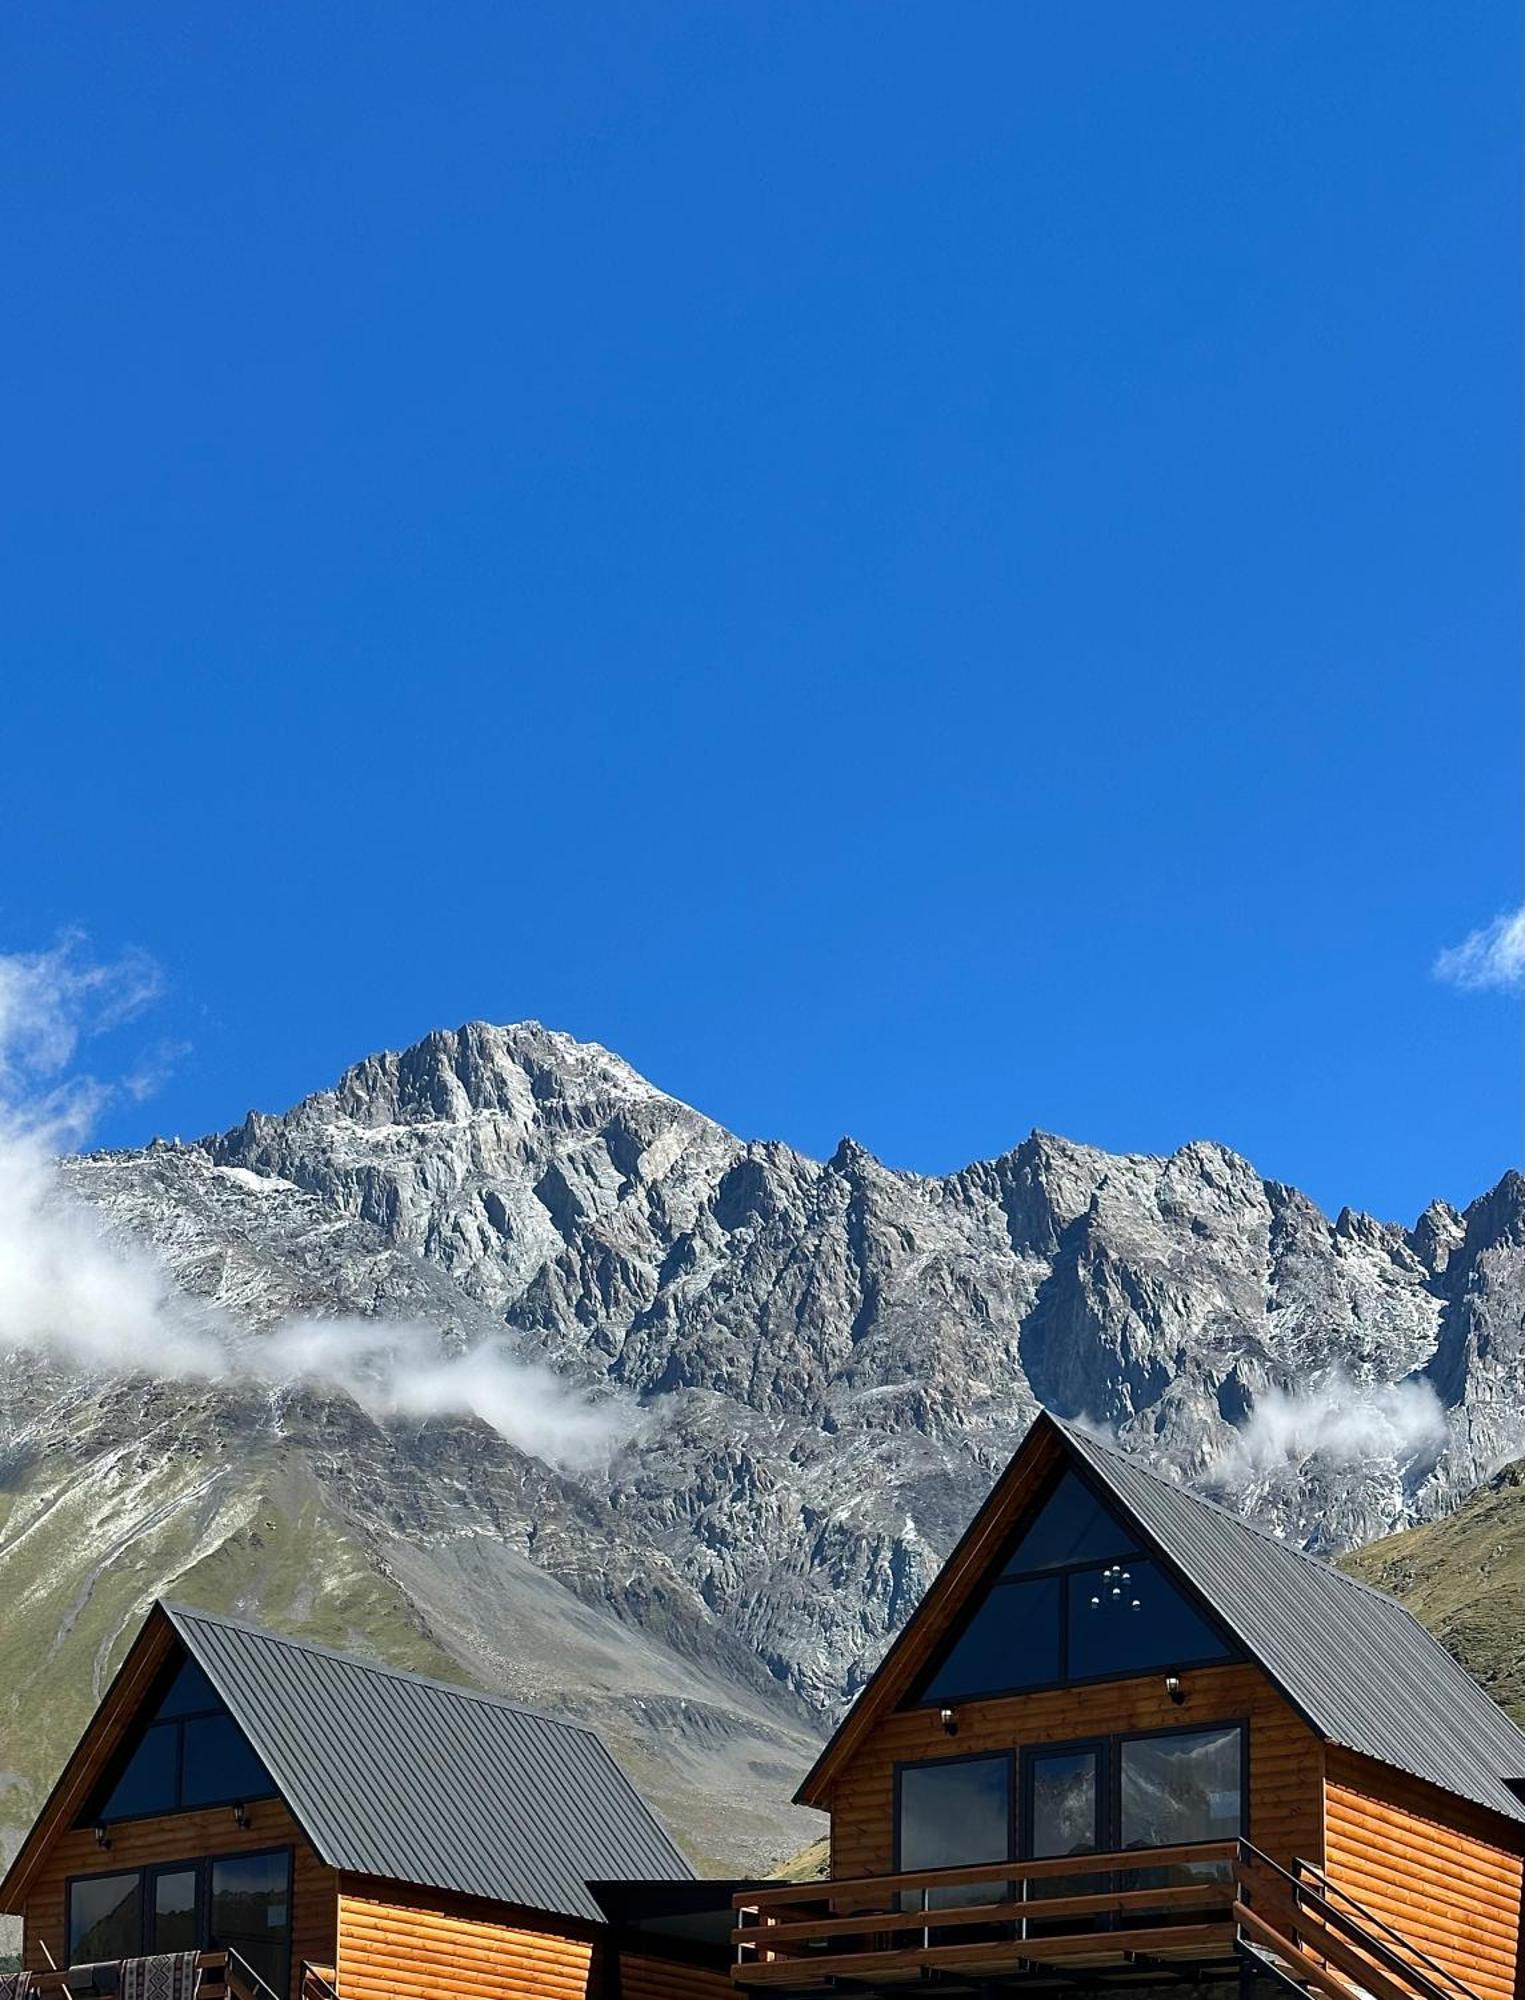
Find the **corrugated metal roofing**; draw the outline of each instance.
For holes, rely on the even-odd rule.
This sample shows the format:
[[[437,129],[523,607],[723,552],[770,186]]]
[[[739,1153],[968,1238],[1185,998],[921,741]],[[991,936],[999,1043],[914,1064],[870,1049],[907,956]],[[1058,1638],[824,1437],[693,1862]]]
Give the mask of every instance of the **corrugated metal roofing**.
[[[600,1921],[603,1913],[586,1886],[591,1879],[694,1878],[692,1869],[593,1731],[484,1694],[406,1673],[179,1605],[161,1606],[256,1750],[322,1860],[339,1869]]]
[[[1525,1821],[1525,1805],[1506,1781],[1525,1781],[1525,1735],[1403,1605],[1231,1513],[1156,1476],[1139,1461],[1064,1423],[1057,1426],[1084,1462],[1192,1581],[1223,1621],[1325,1738],[1515,1819]]]

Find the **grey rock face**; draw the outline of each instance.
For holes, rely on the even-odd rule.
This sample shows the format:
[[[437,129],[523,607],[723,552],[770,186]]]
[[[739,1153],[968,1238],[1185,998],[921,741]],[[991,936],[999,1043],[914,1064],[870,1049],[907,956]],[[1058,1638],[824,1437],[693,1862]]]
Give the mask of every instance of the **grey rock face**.
[[[1443,1510],[1525,1444],[1525,1182],[1512,1175],[1461,1216],[1434,1203],[1411,1230],[1346,1212],[1334,1221],[1221,1145],[1197,1142],[1168,1159],[1111,1155],[1044,1134],[943,1179],[889,1171],[848,1140],[823,1164],[776,1143],[746,1143],[655,1088],[613,1054],[534,1025],[469,1026],[357,1064],[334,1088],[201,1143],[73,1160],[70,1182],[120,1229],[151,1239],[185,1288],[233,1313],[253,1339],[292,1314],[389,1313],[427,1320],[463,1350],[496,1335],[575,1382],[640,1405],[644,1426],[605,1471],[566,1479],[469,1421],[376,1424],[338,1398],[317,1409],[310,1388],[233,1401],[224,1422],[290,1438],[334,1504],[363,1528],[438,1633],[491,1619],[491,1581],[507,1551],[637,1640],[731,1688],[751,1727],[814,1733],[864,1681],[1041,1404],[1107,1426],[1178,1476],[1236,1500],[1302,1543],[1339,1548]],[[497,1633],[487,1651],[501,1679],[514,1647]]]

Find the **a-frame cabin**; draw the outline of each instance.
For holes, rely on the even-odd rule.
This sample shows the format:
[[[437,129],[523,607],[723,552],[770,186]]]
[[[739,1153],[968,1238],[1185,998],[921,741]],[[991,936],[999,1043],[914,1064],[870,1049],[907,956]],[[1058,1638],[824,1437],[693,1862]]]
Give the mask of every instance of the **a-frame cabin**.
[[[42,2000],[66,1993],[157,1992],[201,2000],[719,2000],[731,1992],[726,1967],[732,1884],[702,1883],[591,1729],[488,1696],[181,1606],[155,1605],[0,1886],[0,1910],[22,1917],[27,1990]]]
[[[980,1997],[1046,1987],[1292,1984],[1334,2000],[1522,2000],[1520,1950],[1525,1814],[1525,1736],[1400,1604],[1152,1474],[1136,1460],[1043,1415],[797,1793],[830,1816],[830,1880],[739,1896],[735,1982],[758,1993],[902,1995],[908,1986]]]

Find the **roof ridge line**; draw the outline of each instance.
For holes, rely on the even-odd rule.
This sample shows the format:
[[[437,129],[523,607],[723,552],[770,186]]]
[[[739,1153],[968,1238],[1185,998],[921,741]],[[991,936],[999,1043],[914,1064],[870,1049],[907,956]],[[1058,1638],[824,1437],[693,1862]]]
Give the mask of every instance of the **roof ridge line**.
[[[604,1748],[603,1739],[593,1725],[565,1718],[534,1706],[464,1684],[396,1667],[367,1656],[290,1635],[256,1623],[205,1610],[179,1600],[161,1599],[154,1600],[179,1631],[180,1618],[196,1619],[262,1638],[292,1650],[327,1658],[387,1678],[424,1686],[591,1737]]]

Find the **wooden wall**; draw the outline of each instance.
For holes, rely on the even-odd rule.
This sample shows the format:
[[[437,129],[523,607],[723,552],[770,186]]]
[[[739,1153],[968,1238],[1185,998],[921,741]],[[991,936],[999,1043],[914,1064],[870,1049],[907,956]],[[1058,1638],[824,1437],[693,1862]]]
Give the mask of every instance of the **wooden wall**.
[[[481,2000],[587,2000],[595,1929],[591,1925],[508,1910],[502,1905],[389,1884],[353,1881],[345,1876],[339,1895],[337,1985],[346,2000]]]
[[[99,1850],[90,1829],[69,1829],[53,1840],[30,1884],[24,1910],[24,1965],[39,1972],[49,1967],[48,1951],[59,1966],[67,1962],[66,1881],[76,1875],[117,1873],[157,1864],[288,1846],[293,1849],[293,1995],[298,1991],[298,1970],[302,1961],[331,1962],[334,1954],[337,1878],[317,1857],[281,1800],[249,1802],[246,1827],[238,1828],[228,1806],[118,1823],[111,1828],[111,1849]]]
[[[609,1935],[594,1925],[461,1897],[345,1877],[340,1884],[337,1986],[344,2000],[728,2000],[733,1990],[726,1971],[668,1961],[628,1944],[612,1957]]]
[[[1525,1889],[1525,1827],[1428,1786],[1381,1763],[1331,1746],[1327,1752],[1327,1873],[1363,1904],[1488,2000],[1514,2000],[1522,1992],[1520,1960],[1522,1899]]]
[[[946,1736],[934,1709],[895,1711],[877,1720],[830,1786],[832,1877],[892,1872],[894,1865],[894,1765],[906,1761],[1160,1728],[1200,1728],[1248,1720],[1250,1776],[1248,1837],[1285,1866],[1295,1857],[1322,1861],[1323,1745],[1257,1667],[1234,1665],[1183,1673],[1184,1704],[1171,1703],[1161,1674],[957,1705],[958,1735]]]
[[[727,1972],[651,1958],[640,1952],[623,1949],[619,1952],[617,2000],[728,2000],[736,1991]],[[591,2000],[601,2000],[596,1993]]]

